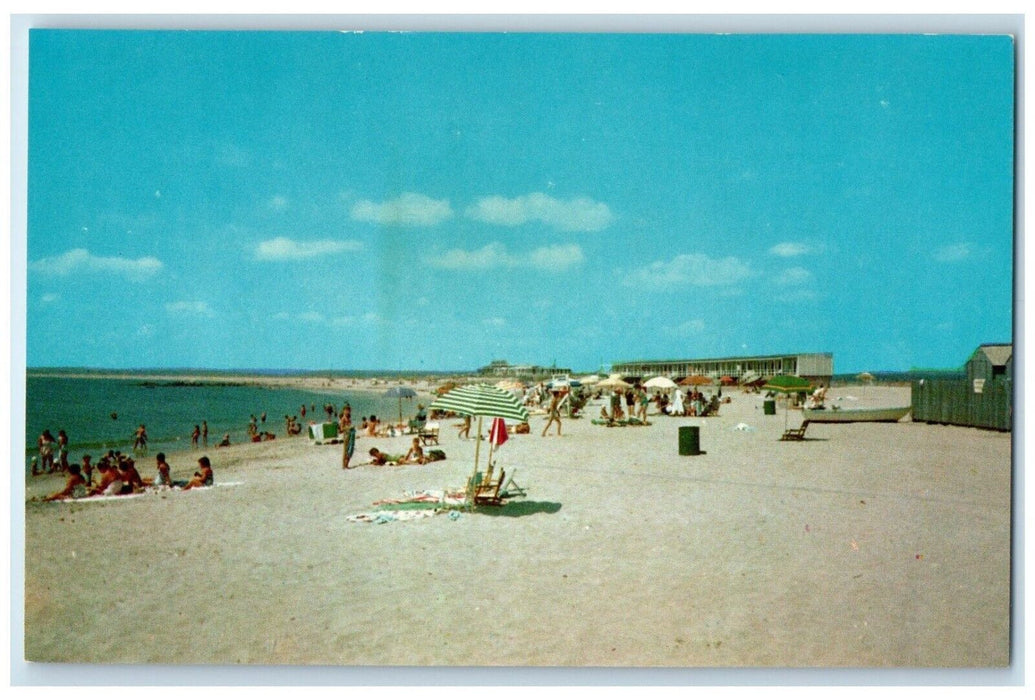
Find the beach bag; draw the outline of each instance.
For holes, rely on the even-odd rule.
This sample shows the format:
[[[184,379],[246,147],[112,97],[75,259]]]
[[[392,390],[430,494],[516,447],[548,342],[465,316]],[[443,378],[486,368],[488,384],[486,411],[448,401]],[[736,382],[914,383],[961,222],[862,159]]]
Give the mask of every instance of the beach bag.
[[[444,451],[437,449],[433,449],[428,451],[428,461],[431,462],[445,460],[446,458]]]

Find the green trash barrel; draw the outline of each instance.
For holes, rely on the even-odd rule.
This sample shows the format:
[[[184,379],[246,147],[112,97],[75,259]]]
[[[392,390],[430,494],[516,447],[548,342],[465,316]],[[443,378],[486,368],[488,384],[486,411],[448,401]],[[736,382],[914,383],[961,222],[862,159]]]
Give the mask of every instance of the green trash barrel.
[[[776,407],[774,399],[768,399],[763,402],[764,415],[776,415]]]
[[[700,449],[699,426],[681,426],[679,429],[679,454],[685,456],[700,455]]]

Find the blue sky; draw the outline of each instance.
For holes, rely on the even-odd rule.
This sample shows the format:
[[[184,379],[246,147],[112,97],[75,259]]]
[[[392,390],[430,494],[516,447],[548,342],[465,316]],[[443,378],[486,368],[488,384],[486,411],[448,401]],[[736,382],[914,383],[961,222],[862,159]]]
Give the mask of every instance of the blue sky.
[[[833,351],[836,372],[960,366],[979,343],[1012,341],[1013,227],[1013,42],[1005,36],[837,35],[644,35],[52,31],[34,30],[30,40],[26,355],[29,366],[469,370],[498,359],[592,370],[622,360]]]

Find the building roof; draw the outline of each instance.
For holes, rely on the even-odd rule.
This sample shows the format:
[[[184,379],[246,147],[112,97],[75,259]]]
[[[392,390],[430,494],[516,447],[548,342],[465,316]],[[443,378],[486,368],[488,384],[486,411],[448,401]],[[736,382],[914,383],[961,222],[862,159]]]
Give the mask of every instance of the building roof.
[[[1007,364],[1012,356],[1012,344],[987,344],[979,347],[979,351],[983,351],[993,366],[1003,366]]]
[[[705,362],[731,362],[745,360],[755,361],[764,360],[775,360],[788,358],[809,357],[815,356],[832,357],[833,352],[814,352],[810,353],[791,353],[770,355],[734,356],[729,357],[688,359],[684,358],[676,359],[668,359],[630,360],[616,361],[611,364],[615,365],[644,364],[673,364]]]

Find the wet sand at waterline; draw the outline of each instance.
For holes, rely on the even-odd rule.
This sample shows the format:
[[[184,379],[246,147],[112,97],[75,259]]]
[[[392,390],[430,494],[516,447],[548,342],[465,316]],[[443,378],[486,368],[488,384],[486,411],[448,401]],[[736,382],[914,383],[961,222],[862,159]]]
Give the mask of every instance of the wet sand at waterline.
[[[533,415],[531,435],[513,435],[499,452],[499,463],[528,493],[500,507],[379,524],[349,522],[346,516],[375,510],[371,503],[417,490],[461,487],[472,470],[476,441],[459,440],[452,421],[442,421],[441,445],[448,459],[422,466],[340,468],[341,445],[313,446],[304,437],[208,450],[219,486],[205,490],[163,493],[99,502],[25,504],[25,654],[39,662],[505,666],[768,667],[989,667],[1009,664],[1011,434],[919,423],[810,425],[804,442],[779,442],[785,423],[795,428],[802,418],[796,410],[764,416],[761,396],[735,390],[717,418],[650,416],[650,427],[608,428],[591,424],[601,405],[591,402],[583,419],[563,421],[563,436],[540,437],[545,417]],[[909,404],[909,387],[832,387],[828,404],[893,406]],[[357,441],[355,463],[372,447],[404,454],[410,438],[362,438]],[[701,455],[678,455],[678,427],[699,425]],[[27,498],[57,490],[58,476],[29,479]],[[199,452],[176,455],[174,479],[193,473]],[[142,460],[147,476],[154,460]]]

